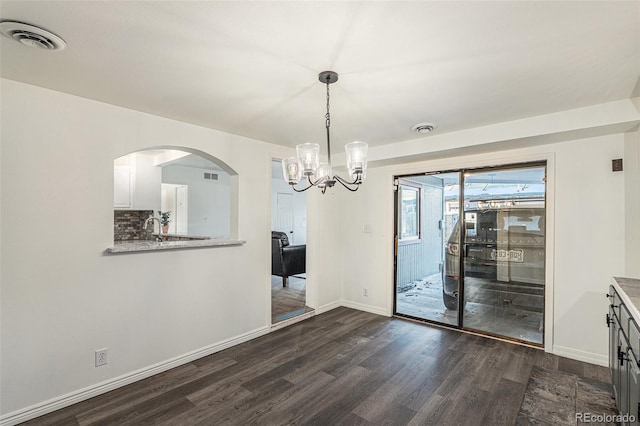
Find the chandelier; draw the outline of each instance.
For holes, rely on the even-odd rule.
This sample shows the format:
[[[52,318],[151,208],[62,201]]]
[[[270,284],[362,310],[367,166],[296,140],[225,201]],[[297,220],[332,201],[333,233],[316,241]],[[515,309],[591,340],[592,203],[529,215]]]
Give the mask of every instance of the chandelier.
[[[333,187],[337,181],[349,191],[356,191],[364,180],[366,176],[368,143],[356,141],[345,145],[347,167],[350,180],[346,180],[337,175],[332,175],[331,160],[330,133],[330,85],[338,80],[338,74],[332,71],[322,71],[318,77],[319,81],[326,84],[326,108],[325,121],[327,148],[328,163],[321,164],[319,157],[320,145],[315,143],[304,143],[296,146],[297,157],[285,158],[282,163],[284,178],[294,191],[303,192],[314,186],[319,187],[324,195],[327,188]],[[308,185],[301,189],[295,187],[303,176],[307,177]]]

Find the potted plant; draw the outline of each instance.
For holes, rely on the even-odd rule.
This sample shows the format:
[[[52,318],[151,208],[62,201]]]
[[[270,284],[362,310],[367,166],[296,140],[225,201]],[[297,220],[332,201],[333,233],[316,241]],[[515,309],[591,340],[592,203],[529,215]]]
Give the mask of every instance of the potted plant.
[[[160,216],[160,222],[162,226],[162,233],[168,233],[169,223],[171,222],[170,217],[171,211],[161,212],[163,211],[157,211]]]

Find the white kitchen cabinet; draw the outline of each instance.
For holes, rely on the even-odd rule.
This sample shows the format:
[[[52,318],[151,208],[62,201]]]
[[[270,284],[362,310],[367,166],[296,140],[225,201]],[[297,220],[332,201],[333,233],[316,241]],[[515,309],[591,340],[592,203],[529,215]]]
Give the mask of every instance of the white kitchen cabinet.
[[[126,166],[114,166],[114,207],[119,208],[132,208],[132,195],[131,168]]]
[[[114,163],[114,208],[122,209],[141,210],[151,210],[155,211],[160,209],[162,169],[154,164],[152,156],[133,153],[115,160]]]

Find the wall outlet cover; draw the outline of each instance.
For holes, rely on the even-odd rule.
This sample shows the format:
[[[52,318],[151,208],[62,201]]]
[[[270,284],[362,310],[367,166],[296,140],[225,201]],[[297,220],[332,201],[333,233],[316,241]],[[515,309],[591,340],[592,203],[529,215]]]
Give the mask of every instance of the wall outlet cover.
[[[108,364],[108,348],[104,348],[95,351],[95,366],[97,367]]]

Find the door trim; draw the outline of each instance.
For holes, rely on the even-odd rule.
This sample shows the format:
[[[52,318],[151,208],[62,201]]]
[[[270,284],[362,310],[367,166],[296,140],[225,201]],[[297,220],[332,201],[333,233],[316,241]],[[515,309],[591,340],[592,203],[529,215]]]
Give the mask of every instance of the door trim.
[[[392,173],[394,185],[393,204],[394,239],[395,245],[393,253],[393,283],[391,316],[408,319],[445,328],[456,329],[463,332],[516,343],[534,348],[543,349],[547,352],[553,352],[553,277],[554,265],[553,261],[554,253],[553,248],[555,243],[554,232],[555,217],[554,212],[555,190],[555,156],[552,152],[541,156],[536,156],[530,159],[519,157],[517,161],[510,161],[508,156],[498,165],[483,166],[477,163],[468,167],[456,168],[446,168],[442,170]],[[397,186],[399,181],[404,178],[423,175],[427,176],[446,173],[460,173],[460,219],[464,228],[464,216],[463,201],[465,172],[484,172],[494,170],[504,170],[520,168],[534,168],[545,167],[545,274],[542,343],[538,344],[523,340],[494,334],[479,330],[464,328],[463,310],[458,307],[458,325],[454,325],[412,316],[405,314],[397,313],[397,256],[398,220],[397,213],[398,195]],[[458,303],[464,299],[464,282],[460,279]],[[464,256],[459,256],[460,277],[464,276]],[[459,237],[460,248],[462,246],[462,231]]]

